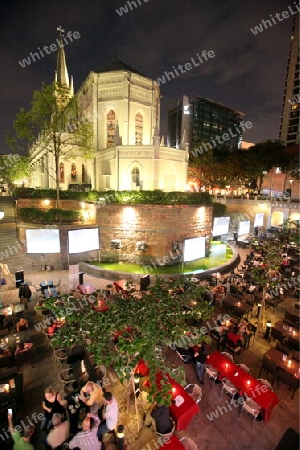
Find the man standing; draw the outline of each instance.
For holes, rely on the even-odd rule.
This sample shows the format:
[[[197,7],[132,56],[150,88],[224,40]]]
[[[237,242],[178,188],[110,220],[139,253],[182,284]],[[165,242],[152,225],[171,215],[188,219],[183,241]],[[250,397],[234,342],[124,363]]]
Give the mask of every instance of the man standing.
[[[105,392],[103,395],[104,406],[102,412],[102,420],[98,428],[98,432],[97,434],[100,441],[102,440],[102,435],[106,432],[114,430],[116,427],[118,419],[118,405],[116,400],[113,396],[111,392]]]
[[[24,429],[23,438],[21,435],[18,431],[14,430],[13,424],[12,421],[12,414],[8,413],[8,426],[14,442],[13,449],[14,450],[34,450],[34,448],[30,441],[32,434],[33,436],[34,430],[34,426],[29,426]]]
[[[77,447],[81,450],[100,450],[102,445],[99,441],[97,437],[97,433],[99,421],[99,417],[96,414],[88,413],[82,423],[82,431],[76,434],[73,439],[69,443],[69,449],[73,449]]]
[[[204,342],[201,346],[200,350],[194,353],[194,357],[196,358],[196,370],[198,379],[202,385],[203,383],[204,385],[205,367],[206,359],[209,353],[207,347],[207,346]]]

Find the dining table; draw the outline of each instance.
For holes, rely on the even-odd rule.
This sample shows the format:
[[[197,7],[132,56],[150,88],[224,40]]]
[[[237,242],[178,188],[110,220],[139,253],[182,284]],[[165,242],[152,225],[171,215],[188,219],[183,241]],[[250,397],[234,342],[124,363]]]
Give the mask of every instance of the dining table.
[[[240,396],[245,394],[256,402],[262,408],[263,418],[264,422],[268,422],[271,416],[272,411],[275,406],[279,404],[279,400],[276,394],[272,391],[268,389],[260,382],[224,355],[217,351],[207,356],[207,363],[218,371],[219,375],[218,376],[219,379],[227,379],[238,389]]]
[[[115,287],[117,292],[121,291],[127,293],[127,280],[125,279],[120,279],[122,280],[118,280],[113,283],[114,287]]]
[[[253,306],[252,306],[245,302],[234,297],[227,297],[225,300],[225,302],[231,306],[233,310],[235,308],[242,312],[248,318],[250,312],[252,316],[252,314]]]
[[[20,303],[13,303],[1,309],[0,310],[0,315],[5,316],[10,316],[22,313],[25,309],[25,305]]]
[[[296,308],[288,308],[285,313],[285,317],[290,320],[294,322],[296,324],[294,325],[299,324],[300,314],[300,310]]]
[[[91,283],[87,282],[80,284],[77,287],[81,294],[85,295],[89,294],[93,294],[95,292],[95,288],[94,287]]]
[[[297,361],[288,356],[285,359],[285,355],[280,351],[273,347],[270,347],[267,352],[262,355],[271,361],[275,364],[277,368],[283,369],[284,371],[289,373],[298,378],[300,378],[300,363]]]
[[[160,440],[163,442],[160,442],[160,444],[164,444],[160,446],[161,449],[170,450],[183,450],[186,448],[175,434],[169,438],[164,438]],[[153,448],[157,448],[159,447],[155,447]]]
[[[169,381],[171,386],[172,401],[169,407],[170,413],[175,423],[176,430],[185,430],[194,416],[200,411],[200,407],[180,384],[175,382],[171,377],[167,375]],[[134,372],[142,377],[147,377],[149,374],[149,369],[145,361],[141,360],[137,365]],[[161,372],[156,373],[156,383],[158,388],[160,388],[161,381],[163,376]],[[144,383],[144,385],[149,387],[149,382],[147,379]]]
[[[294,349],[295,350],[299,351],[300,331],[298,327],[293,327],[289,325],[282,321],[277,321],[272,328],[276,329],[279,333],[283,333],[282,334],[287,340],[288,346]]]

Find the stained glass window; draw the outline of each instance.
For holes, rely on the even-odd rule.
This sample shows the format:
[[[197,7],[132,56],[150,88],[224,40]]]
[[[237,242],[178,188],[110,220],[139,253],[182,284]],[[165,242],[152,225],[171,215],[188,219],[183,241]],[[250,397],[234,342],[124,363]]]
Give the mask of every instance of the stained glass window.
[[[109,110],[111,111],[107,114],[107,147],[113,146],[115,141],[115,134],[116,122],[115,113],[113,110]]]
[[[59,166],[59,179],[61,183],[64,183],[65,179],[64,181],[64,164],[61,162]]]
[[[135,144],[138,145],[142,145],[143,129],[143,118],[141,114],[139,113],[137,113],[135,117]]]
[[[72,181],[76,181],[77,177],[76,171],[76,167],[74,163],[72,163],[71,166],[71,179]]]

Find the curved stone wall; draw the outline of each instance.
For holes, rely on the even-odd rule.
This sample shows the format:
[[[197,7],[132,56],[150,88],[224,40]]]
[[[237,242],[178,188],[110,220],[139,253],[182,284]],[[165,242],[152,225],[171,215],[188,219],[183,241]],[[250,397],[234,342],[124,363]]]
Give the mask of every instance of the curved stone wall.
[[[112,204],[103,206],[97,210],[97,221],[100,232],[100,261],[123,261],[141,264],[171,265],[179,261],[182,254],[181,243],[186,239],[204,236],[210,238],[212,229],[213,211],[213,206],[185,205],[119,205]]]

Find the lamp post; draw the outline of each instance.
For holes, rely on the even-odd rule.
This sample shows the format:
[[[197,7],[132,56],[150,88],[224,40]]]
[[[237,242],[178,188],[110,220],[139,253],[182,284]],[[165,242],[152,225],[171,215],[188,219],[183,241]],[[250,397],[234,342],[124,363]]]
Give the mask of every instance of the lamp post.
[[[119,425],[117,429],[117,450],[124,450],[124,427],[123,425]]]
[[[267,321],[266,329],[265,332],[264,339],[267,339],[268,340],[270,335],[271,327],[271,321]]]

